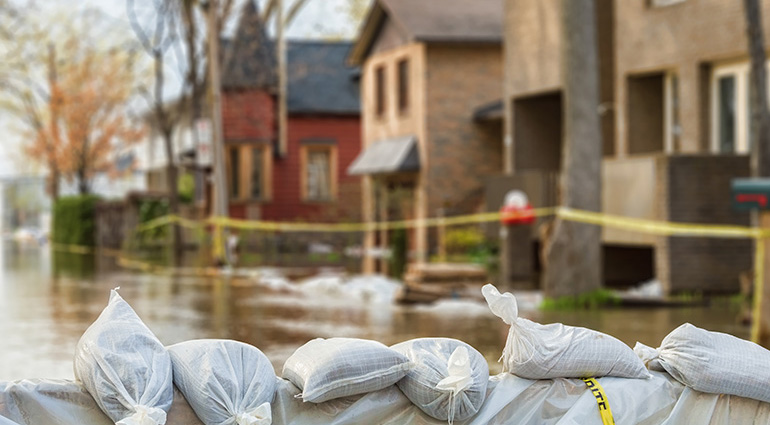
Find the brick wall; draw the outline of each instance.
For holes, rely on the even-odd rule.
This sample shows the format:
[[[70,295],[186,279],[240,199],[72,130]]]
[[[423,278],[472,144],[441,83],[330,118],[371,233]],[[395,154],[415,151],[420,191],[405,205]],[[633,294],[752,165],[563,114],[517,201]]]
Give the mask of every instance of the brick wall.
[[[263,91],[250,90],[246,91],[229,91],[223,93],[222,110],[224,137],[226,141],[240,141],[247,140],[254,141],[262,139],[273,140],[276,136],[277,128],[275,100],[273,96]]]
[[[667,219],[674,222],[716,224],[749,225],[749,213],[732,211],[730,199],[730,179],[749,175],[749,159],[744,156],[722,156],[692,155],[661,158],[665,163],[665,173],[661,176],[665,181]],[[745,239],[731,239],[676,237],[662,238],[656,258],[659,277],[667,276],[668,291],[673,292],[691,291],[714,292],[737,292],[739,288],[739,274],[752,269],[752,241]]]
[[[427,149],[428,153],[427,186],[427,209],[429,217],[435,215],[438,209],[448,205],[454,214],[469,213],[476,204],[468,199],[477,197],[480,204],[483,198],[483,186],[486,179],[502,172],[502,122],[478,123],[473,121],[473,113],[477,107],[500,99],[502,86],[502,47],[498,45],[427,45]]]
[[[360,120],[358,116],[290,116],[288,123],[288,152],[285,158],[275,159],[273,163],[272,192],[272,200],[262,205],[261,218],[267,220],[284,220],[307,219],[322,221],[346,220],[357,221],[361,216],[360,198],[360,178],[348,176],[346,170],[361,150],[361,135]],[[300,147],[303,139],[331,139],[336,141],[337,159],[338,198],[336,202],[306,202],[301,200],[300,175]]]

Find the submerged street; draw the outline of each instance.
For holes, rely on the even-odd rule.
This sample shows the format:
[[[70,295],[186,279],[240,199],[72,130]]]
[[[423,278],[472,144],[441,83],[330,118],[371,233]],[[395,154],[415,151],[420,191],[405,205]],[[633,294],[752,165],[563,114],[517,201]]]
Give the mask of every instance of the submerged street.
[[[502,370],[498,360],[505,342],[508,326],[491,314],[483,301],[447,300],[428,306],[402,306],[393,304],[391,299],[399,283],[382,277],[354,277],[332,274],[291,282],[274,270],[255,270],[249,278],[176,277],[145,274],[120,269],[112,259],[72,254],[52,254],[50,248],[6,241],[0,251],[0,333],[3,337],[3,346],[0,350],[0,381],[30,378],[73,378],[72,359],[78,339],[106,305],[110,289],[120,286],[120,293],[165,345],[200,338],[228,338],[250,343],[265,352],[279,375],[284,362],[299,346],[316,337],[357,337],[377,340],[389,345],[417,337],[440,336],[456,338],[471,344],[485,356],[493,374]],[[687,321],[704,328],[748,338],[748,328],[737,323],[740,306],[728,300],[716,300],[708,307],[687,308],[623,309],[616,308],[582,311],[540,311],[536,308],[540,298],[538,293],[517,294],[521,316],[543,323],[558,322],[595,329],[613,335],[632,347],[637,340],[654,347],[674,328]]]

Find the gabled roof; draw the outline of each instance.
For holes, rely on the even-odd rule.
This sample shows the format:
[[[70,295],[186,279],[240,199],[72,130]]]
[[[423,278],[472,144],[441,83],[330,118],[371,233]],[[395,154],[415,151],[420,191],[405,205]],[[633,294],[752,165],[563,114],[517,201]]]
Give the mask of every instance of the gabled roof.
[[[274,90],[277,84],[275,47],[266,34],[265,28],[254,0],[248,0],[243,8],[235,36],[232,40],[225,55],[226,61],[222,74],[222,88],[227,89],[261,88]]]
[[[373,5],[360,30],[359,35],[348,59],[350,63],[360,65],[368,54],[377,37],[385,19],[392,19],[405,36],[412,41],[462,43],[474,42],[481,43],[501,43],[503,32],[503,0],[375,0]]]
[[[289,41],[287,53],[288,75],[288,87],[287,108],[290,113],[321,113],[356,114],[360,113],[359,78],[357,68],[346,66],[345,61],[352,44],[347,42],[295,41]]]

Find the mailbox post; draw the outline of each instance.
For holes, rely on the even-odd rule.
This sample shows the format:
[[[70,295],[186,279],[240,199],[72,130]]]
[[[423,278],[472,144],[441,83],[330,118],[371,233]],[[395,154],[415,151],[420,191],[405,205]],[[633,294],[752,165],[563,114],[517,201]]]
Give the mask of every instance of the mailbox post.
[[[500,251],[501,259],[501,273],[504,284],[514,288],[531,289],[533,282],[532,271],[533,267],[532,226],[534,219],[531,206],[526,195],[517,189],[507,192],[501,211],[501,220],[500,233],[501,247]]]
[[[731,201],[733,209],[739,211],[750,211],[757,216],[758,225],[762,228],[766,229],[770,228],[770,178],[752,178],[750,179],[733,179],[731,187]],[[770,239],[755,239],[755,249],[758,249],[759,244],[763,244],[764,252],[763,258],[755,258],[755,261],[762,261],[763,275],[763,280],[754,287],[754,311],[759,317],[752,317],[752,340],[766,347],[770,346]]]

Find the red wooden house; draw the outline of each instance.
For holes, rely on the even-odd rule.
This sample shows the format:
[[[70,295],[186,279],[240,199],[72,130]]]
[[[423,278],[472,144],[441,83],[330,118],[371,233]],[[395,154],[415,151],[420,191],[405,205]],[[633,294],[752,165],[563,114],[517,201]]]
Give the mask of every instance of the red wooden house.
[[[289,41],[287,50],[288,88],[287,99],[288,119],[285,153],[279,149],[277,72],[274,44],[267,36],[255,5],[250,0],[245,7],[234,40],[229,44],[222,78],[225,151],[230,202],[229,213],[234,218],[286,221],[308,220],[319,221],[358,221],[360,216],[360,182],[358,178],[346,175],[346,170],[360,150],[361,142],[359,84],[359,70],[345,64],[351,42]]]

